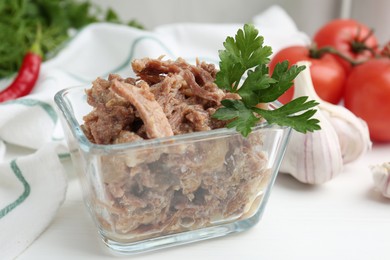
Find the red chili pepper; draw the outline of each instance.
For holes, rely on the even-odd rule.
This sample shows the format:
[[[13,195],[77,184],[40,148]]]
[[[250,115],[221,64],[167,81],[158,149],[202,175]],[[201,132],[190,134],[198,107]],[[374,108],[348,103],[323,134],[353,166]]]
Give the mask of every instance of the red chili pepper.
[[[38,78],[41,64],[42,60],[42,53],[39,42],[40,38],[40,33],[38,30],[37,39],[30,51],[25,55],[23,60],[22,65],[17,75],[11,84],[5,89],[0,92],[0,102],[11,100],[27,95],[31,92]]]

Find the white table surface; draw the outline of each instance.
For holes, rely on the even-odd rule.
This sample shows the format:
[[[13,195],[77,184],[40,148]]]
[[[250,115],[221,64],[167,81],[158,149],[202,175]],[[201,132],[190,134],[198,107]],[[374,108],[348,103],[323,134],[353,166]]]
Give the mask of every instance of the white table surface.
[[[390,259],[390,199],[383,198],[374,188],[369,165],[379,164],[390,160],[390,144],[386,145],[374,145],[373,150],[357,161],[345,166],[344,172],[332,181],[320,186],[311,186],[300,183],[287,174],[278,176],[262,219],[258,225],[248,231],[220,238],[129,257],[121,257],[118,259],[139,259],[143,260],[154,259],[162,260],[167,259],[211,259],[301,259],[370,259],[375,260]],[[67,167],[69,171],[69,185],[66,200],[48,229],[17,259],[116,259],[104,247],[100,241],[91,219],[84,208],[78,181],[69,163]]]

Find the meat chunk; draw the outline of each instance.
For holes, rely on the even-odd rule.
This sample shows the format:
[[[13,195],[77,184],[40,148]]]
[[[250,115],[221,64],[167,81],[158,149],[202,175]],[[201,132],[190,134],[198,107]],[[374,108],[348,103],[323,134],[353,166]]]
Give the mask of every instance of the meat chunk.
[[[133,60],[132,65],[133,69],[138,76],[150,84],[154,84],[161,81],[161,76],[174,74],[181,75],[186,82],[187,88],[183,88],[183,90],[187,90],[186,94],[190,96],[197,96],[203,99],[214,101],[217,106],[226,94],[216,86],[214,82],[216,73],[216,71],[213,65],[206,65],[206,63],[199,63],[198,61],[196,66],[189,64],[184,60],[180,58],[175,61],[168,60],[167,62],[160,59],[155,60],[147,58],[139,60]]]
[[[132,61],[132,67],[138,78],[122,78],[118,75],[112,73],[107,80],[99,78],[94,81],[91,89],[87,90],[88,103],[95,108],[86,118],[82,128],[90,141],[95,143],[106,144],[128,141],[132,143],[133,138],[125,138],[119,137],[122,130],[132,132],[143,139],[148,139],[214,129],[224,127],[227,122],[212,118],[213,113],[221,106],[221,99],[239,99],[239,94],[226,92],[218,88],[214,82],[217,71],[214,65],[197,61],[195,66],[180,58],[174,61],[170,60],[163,60],[161,56],[159,59],[144,58]]]
[[[172,136],[173,134],[172,129],[161,107],[155,99],[153,94],[149,90],[149,86],[145,83],[139,83],[140,87],[135,86],[127,83],[114,80],[111,88],[115,93],[129,101],[137,110],[146,128],[146,132],[149,138],[156,138],[168,136]]]
[[[123,129],[127,129],[134,121],[134,109],[129,102],[113,93],[110,88],[113,79],[126,81],[117,75],[113,75],[107,80],[99,78],[93,82],[93,87],[86,91],[87,95],[87,102],[94,107],[93,111],[84,117],[84,122],[82,128],[87,137],[91,142],[99,144],[112,144],[118,137],[118,136]]]

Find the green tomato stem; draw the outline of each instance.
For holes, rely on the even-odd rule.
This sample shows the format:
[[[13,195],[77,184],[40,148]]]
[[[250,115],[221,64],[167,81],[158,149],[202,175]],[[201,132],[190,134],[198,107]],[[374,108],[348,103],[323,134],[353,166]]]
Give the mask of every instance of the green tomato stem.
[[[348,62],[353,66],[356,66],[365,62],[368,60],[358,61],[354,60],[347,56],[341,53],[341,52],[334,48],[329,46],[323,47],[319,49],[318,49],[314,46],[309,49],[309,57],[316,59],[320,59],[324,54],[328,53],[336,55],[344,60]]]

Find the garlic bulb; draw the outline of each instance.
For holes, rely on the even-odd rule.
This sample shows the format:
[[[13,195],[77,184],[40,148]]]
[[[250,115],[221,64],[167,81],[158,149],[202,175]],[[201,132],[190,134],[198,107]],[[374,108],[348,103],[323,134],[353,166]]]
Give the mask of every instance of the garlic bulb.
[[[301,182],[311,184],[321,184],[333,178],[341,172],[343,167],[343,161],[340,146],[339,138],[335,129],[327,116],[321,110],[318,105],[315,116],[320,122],[321,130],[313,132],[309,132],[305,134],[293,131],[279,172],[288,173],[292,175]],[[307,96],[311,99],[318,100],[318,96],[315,92],[310,73],[308,62],[302,62],[297,65],[306,65],[307,68],[298,75],[294,82],[295,86],[294,97]]]
[[[333,126],[339,138],[341,151],[343,159],[343,163],[348,163],[357,159],[371,149],[372,143],[370,139],[368,127],[365,121],[357,117],[348,109],[342,106],[332,104],[323,100],[318,96],[313,87],[310,93],[310,98],[314,99],[319,103],[318,107],[328,119]],[[303,93],[296,93],[300,95]]]
[[[380,165],[376,165],[371,167],[371,170],[373,174],[373,178],[375,187],[380,191],[382,195],[388,198],[390,198],[390,162],[388,162]]]

